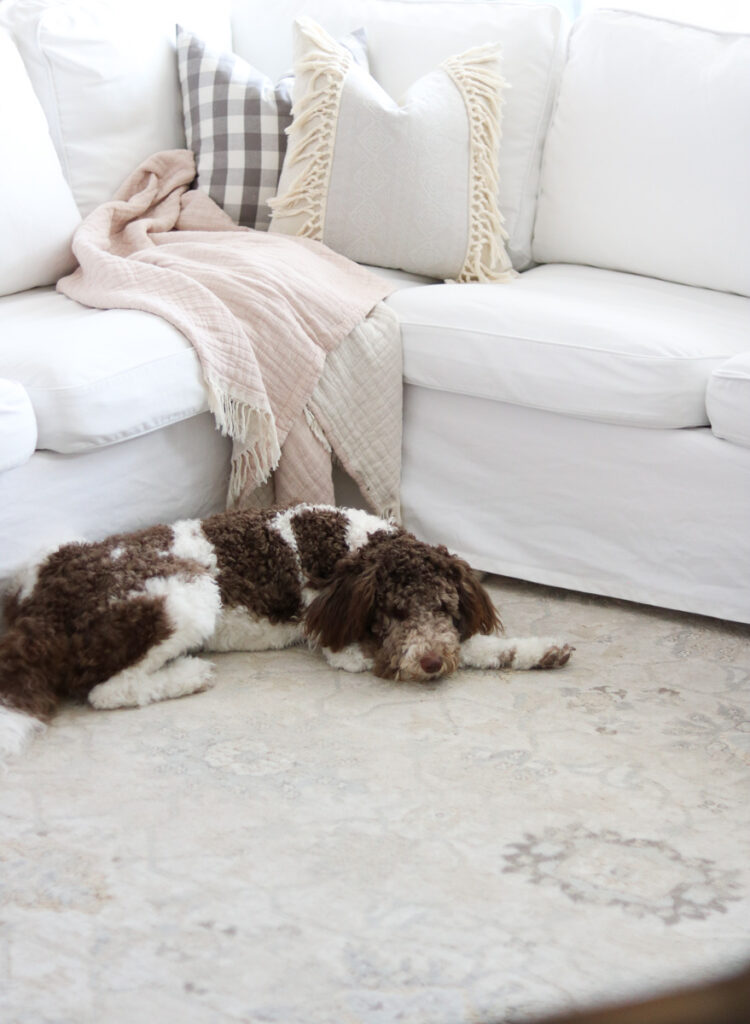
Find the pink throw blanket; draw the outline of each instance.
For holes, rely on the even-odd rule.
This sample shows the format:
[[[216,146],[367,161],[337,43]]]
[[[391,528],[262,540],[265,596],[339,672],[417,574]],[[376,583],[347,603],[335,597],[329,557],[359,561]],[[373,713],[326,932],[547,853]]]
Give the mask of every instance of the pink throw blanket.
[[[326,358],[392,289],[388,283],[315,241],[240,228],[203,192],[189,190],[195,174],[193,153],[176,149],[151,156],[127,179],[114,199],[95,209],[78,229],[72,246],[80,267],[58,283],[58,290],[89,307],[141,309],[167,319],[189,339],[198,353],[217,426],[234,440],[228,504],[245,504],[278,465],[284,444],[284,479],[292,482],[277,500],[300,499],[295,481],[310,479],[310,460],[320,459],[321,447],[308,405],[324,370]],[[306,501],[330,496],[330,475]],[[348,398],[366,410],[368,395]],[[397,395],[390,396],[400,412],[400,375]],[[368,381],[374,395],[384,382]]]

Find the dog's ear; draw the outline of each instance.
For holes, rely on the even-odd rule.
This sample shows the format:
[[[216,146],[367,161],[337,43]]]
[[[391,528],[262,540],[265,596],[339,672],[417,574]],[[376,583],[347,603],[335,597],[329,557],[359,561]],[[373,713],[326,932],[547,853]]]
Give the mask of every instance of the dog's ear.
[[[305,615],[305,633],[316,643],[337,652],[352,643],[359,641],[365,636],[372,617],[376,591],[376,575],[372,566],[367,566],[360,557],[343,557],[336,565],[333,578],[307,608]]]
[[[459,597],[459,631],[462,642],[477,633],[490,634],[503,628],[500,618],[485,588],[479,581],[469,565],[461,559],[457,559],[455,565]]]

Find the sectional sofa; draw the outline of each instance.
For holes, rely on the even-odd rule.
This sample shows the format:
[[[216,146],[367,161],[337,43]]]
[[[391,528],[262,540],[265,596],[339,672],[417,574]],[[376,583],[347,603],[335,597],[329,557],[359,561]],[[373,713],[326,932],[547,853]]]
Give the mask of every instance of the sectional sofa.
[[[489,40],[501,42],[507,93],[499,155],[500,201],[517,278],[507,283],[448,284],[387,267],[395,289],[388,302],[401,321],[404,355],[403,516],[406,526],[429,541],[446,543],[480,569],[548,584],[750,623],[750,120],[750,39],[617,11],[593,11],[568,28],[554,5],[442,0],[331,2],[119,4],[93,0],[0,0],[0,578],[6,577],[42,545],[68,534],[91,536],[218,510],[225,501],[230,445],[214,428],[195,352],[178,330],[146,312],[85,309],[55,291],[54,283],[73,266],[69,241],[81,218],[109,197],[138,162],[153,152],[186,145],[173,45],[176,20],[276,79],[291,65],[291,20],[304,9],[335,35],[365,27],[372,76],[394,97],[445,57]],[[342,500],[350,500],[349,482],[341,481]]]

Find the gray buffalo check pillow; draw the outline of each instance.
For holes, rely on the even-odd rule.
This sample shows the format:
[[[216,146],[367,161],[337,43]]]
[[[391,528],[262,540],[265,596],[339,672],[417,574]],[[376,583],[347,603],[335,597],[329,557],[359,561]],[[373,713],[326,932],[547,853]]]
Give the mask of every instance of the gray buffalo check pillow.
[[[234,53],[213,51],[197,36],[177,25],[177,54],[187,146],[195,154],[197,173],[195,185],[205,191],[238,224],[264,230],[270,225],[270,210],[266,202],[275,195],[287,145],[286,129],[292,122],[292,91],[294,76],[290,73],[282,77],[276,85],[266,76]],[[368,69],[364,29],[360,29],[339,41],[352,55],[356,64]]]

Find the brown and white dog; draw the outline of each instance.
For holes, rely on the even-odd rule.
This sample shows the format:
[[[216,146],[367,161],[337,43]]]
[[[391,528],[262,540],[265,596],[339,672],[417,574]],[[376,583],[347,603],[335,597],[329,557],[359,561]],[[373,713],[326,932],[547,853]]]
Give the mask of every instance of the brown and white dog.
[[[191,654],[197,651],[263,650],[284,648],[306,639],[321,650],[332,666],[354,672],[369,670],[386,679],[430,681],[460,668],[552,668],[566,663],[573,648],[551,639],[502,639],[498,614],[468,564],[441,547],[427,545],[395,524],[359,510],[302,504],[290,508],[226,512],[204,520],[184,520],[94,542],[64,544],[20,574],[4,603],[8,630],[0,640],[0,755],[18,752],[65,698],[87,700],[96,708],[133,707],[194,692],[209,686],[213,665]]]

